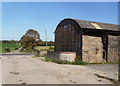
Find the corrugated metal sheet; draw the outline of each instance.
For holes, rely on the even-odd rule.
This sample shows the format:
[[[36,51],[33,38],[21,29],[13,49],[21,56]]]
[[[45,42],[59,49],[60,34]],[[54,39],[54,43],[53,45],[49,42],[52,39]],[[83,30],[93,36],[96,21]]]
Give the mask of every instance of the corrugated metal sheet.
[[[108,30],[120,31],[120,30],[118,30],[118,25],[105,23],[96,22],[92,21],[80,20],[68,18],[69,19],[63,19],[66,20],[72,20],[78,23],[81,28],[95,29],[101,29]],[[95,25],[96,23],[97,27]],[[93,24],[94,24],[94,25],[93,26]],[[99,28],[99,27],[100,27],[101,28]]]

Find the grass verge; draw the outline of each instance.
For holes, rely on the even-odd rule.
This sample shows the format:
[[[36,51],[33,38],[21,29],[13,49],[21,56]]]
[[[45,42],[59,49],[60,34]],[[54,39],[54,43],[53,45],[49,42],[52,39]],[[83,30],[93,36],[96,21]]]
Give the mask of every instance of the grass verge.
[[[48,50],[50,51],[54,51],[54,46],[47,46],[47,48],[46,50],[46,46],[36,46],[35,48],[36,50],[47,51],[45,50],[49,51]]]
[[[83,62],[79,60],[79,62],[77,59],[73,62],[66,61],[58,60],[47,58],[45,58],[44,61],[49,62],[54,62],[60,64],[65,64],[78,65],[87,65],[87,63]]]
[[[5,51],[5,47],[7,47],[11,50],[9,51],[13,51],[17,49],[18,47],[19,49],[20,44],[18,43],[19,44],[13,43],[2,43],[0,47],[2,47],[0,49],[0,53],[7,53],[7,51]]]
[[[114,63],[110,62],[96,63],[87,63],[82,61],[78,59],[80,57],[78,56],[77,56],[75,61],[73,62],[65,61],[52,59],[50,58],[45,58],[45,60],[43,61],[50,62],[54,62],[60,64],[66,64],[79,65],[87,65],[100,64],[118,64],[118,62]]]

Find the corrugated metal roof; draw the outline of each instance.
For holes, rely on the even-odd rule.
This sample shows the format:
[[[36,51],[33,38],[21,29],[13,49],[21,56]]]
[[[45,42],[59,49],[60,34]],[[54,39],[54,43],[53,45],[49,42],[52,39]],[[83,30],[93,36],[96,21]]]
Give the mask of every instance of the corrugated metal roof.
[[[68,18],[71,20],[73,20],[77,22],[80,26],[82,28],[95,29],[99,29],[110,30],[120,31],[120,30],[118,30],[118,25],[113,24],[103,23],[91,21],[81,20]],[[65,20],[66,20],[66,19],[65,18]]]

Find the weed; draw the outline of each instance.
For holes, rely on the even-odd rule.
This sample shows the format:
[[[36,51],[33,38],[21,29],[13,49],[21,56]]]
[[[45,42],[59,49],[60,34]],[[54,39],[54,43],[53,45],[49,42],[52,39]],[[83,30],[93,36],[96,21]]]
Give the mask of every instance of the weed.
[[[71,65],[86,65],[88,63],[82,62],[80,59],[79,61],[77,59],[74,62],[70,62],[70,61],[55,60],[55,59],[51,59],[51,58],[45,58],[45,60],[44,61],[46,61],[46,62],[54,62],[59,64],[71,64]],[[77,61],[78,61],[78,62]]]

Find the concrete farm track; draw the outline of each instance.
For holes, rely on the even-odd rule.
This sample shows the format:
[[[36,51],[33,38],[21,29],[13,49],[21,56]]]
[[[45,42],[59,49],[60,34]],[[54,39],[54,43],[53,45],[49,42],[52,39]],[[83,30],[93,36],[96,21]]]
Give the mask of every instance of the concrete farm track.
[[[117,79],[117,64],[111,64],[107,66],[115,65],[113,66],[115,71],[110,72],[99,70],[99,68],[93,67],[77,65],[70,65],[58,64],[51,62],[46,62],[41,59],[43,57],[34,57],[34,55],[32,54],[25,54],[21,53],[18,51],[14,51],[14,52],[6,54],[7,55],[2,55],[2,59],[0,59],[0,61],[2,65],[1,70],[2,68],[2,84],[20,84],[24,83],[29,84],[114,84],[114,83],[106,79],[100,78],[95,75],[97,72],[97,74],[101,74],[105,75],[109,77],[109,74],[113,74],[111,77],[115,79]],[[111,69],[112,71],[112,68]]]

